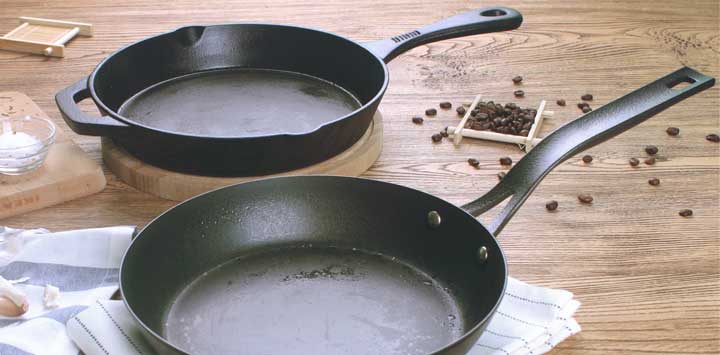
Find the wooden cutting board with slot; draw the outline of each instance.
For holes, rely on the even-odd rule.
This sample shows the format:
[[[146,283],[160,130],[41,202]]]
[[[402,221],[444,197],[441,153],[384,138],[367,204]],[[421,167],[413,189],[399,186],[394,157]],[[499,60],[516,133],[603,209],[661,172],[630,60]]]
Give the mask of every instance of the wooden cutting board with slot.
[[[106,184],[106,179],[100,166],[83,151],[63,132],[61,128],[57,127],[55,142],[49,151],[45,163],[38,170],[19,176],[9,176],[0,174],[0,219],[53,205],[102,191]],[[19,92],[0,92],[0,118],[22,115],[30,115],[48,118],[46,114],[27,96]]]

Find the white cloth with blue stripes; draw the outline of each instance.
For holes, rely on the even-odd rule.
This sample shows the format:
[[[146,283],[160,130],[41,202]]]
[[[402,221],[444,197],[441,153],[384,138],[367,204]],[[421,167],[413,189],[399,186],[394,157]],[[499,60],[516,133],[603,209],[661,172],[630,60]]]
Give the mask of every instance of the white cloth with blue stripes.
[[[134,228],[124,226],[51,233],[43,229],[23,230],[0,227],[0,275],[9,280],[28,277],[28,281],[15,285],[27,294],[30,304],[29,312],[18,318],[0,317],[0,354],[5,355],[76,355],[82,352],[88,355],[103,354],[154,354],[121,301],[109,300],[117,289],[118,270],[122,256],[130,242]],[[503,300],[491,322],[469,355],[539,355],[547,352],[568,337],[579,332],[580,327],[573,317],[580,304],[569,291],[538,287],[510,278]],[[42,299],[46,283],[61,288],[60,306],[49,310],[44,307]]]

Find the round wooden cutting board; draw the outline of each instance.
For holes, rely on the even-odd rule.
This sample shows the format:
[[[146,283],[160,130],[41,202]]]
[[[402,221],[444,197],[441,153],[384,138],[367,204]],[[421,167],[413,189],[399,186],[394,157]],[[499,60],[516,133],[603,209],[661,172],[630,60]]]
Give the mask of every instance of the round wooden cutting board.
[[[177,201],[182,201],[202,193],[225,186],[270,177],[300,175],[332,175],[357,176],[365,172],[377,159],[381,153],[383,136],[382,115],[376,111],[373,121],[367,131],[361,139],[345,151],[326,161],[299,169],[281,173],[262,176],[244,177],[211,177],[185,174],[167,170],[145,163],[131,155],[119,146],[115,145],[111,139],[106,137],[102,137],[102,153],[104,162],[114,174],[127,184],[140,190],[162,198]]]

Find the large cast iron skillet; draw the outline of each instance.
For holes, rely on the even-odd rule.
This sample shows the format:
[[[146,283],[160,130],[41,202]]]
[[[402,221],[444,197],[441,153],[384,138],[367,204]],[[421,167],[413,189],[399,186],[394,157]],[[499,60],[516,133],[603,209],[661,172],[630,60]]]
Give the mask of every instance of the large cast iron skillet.
[[[685,67],[586,115],[551,133],[511,169],[507,176],[484,196],[460,208],[426,193],[393,184],[357,178],[316,176],[274,178],[227,187],[192,198],[161,215],[142,230],[129,247],[121,266],[120,287],[126,304],[157,351],[166,354],[187,353],[208,354],[465,354],[475,343],[501,301],[507,278],[505,259],[495,237],[546,174],[559,163],[634,126],[679,101],[712,86],[715,80]],[[487,228],[473,218],[511,196],[509,202]],[[691,83],[683,89],[671,89],[682,81]]]
[[[237,24],[185,27],[137,42],[116,52],[101,62],[88,78],[84,78],[56,95],[56,102],[67,124],[79,134],[108,136],[136,157],[163,168],[203,175],[258,175],[289,170],[322,161],[347,149],[365,133],[388,85],[388,71],[385,63],[407,50],[426,43],[462,36],[515,29],[523,22],[521,14],[509,8],[493,7],[464,13],[408,33],[379,41],[362,44],[331,33],[300,27],[264,24]],[[93,117],[81,112],[76,103],[88,97],[92,98],[104,117]]]

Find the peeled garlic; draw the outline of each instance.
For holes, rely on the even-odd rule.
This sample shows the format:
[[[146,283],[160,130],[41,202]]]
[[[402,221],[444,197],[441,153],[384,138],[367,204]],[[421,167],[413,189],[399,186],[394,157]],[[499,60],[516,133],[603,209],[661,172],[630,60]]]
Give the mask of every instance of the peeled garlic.
[[[43,302],[46,308],[57,308],[59,305],[58,300],[60,296],[60,291],[58,287],[48,284],[45,286]]]
[[[30,307],[25,294],[6,279],[0,276],[0,315],[15,317],[24,314]]]

